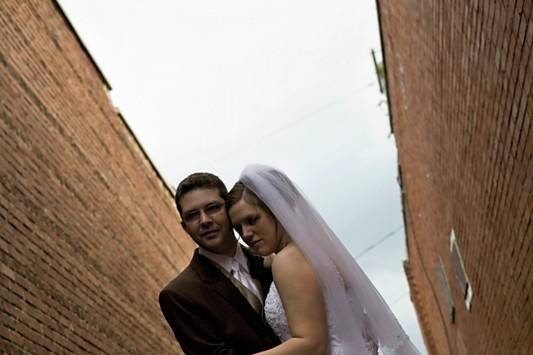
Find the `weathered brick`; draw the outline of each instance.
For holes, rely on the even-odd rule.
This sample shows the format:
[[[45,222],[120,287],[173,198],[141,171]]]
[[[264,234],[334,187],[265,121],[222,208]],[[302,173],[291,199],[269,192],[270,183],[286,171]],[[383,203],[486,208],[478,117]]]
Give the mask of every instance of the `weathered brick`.
[[[0,302],[0,347],[8,353],[126,353],[155,354],[172,353],[179,349],[158,308],[157,293],[188,262],[194,245],[181,229],[170,192],[123,119],[109,101],[106,91],[109,85],[80,41],[55,1],[8,0],[0,2],[0,150]]]
[[[432,354],[528,354],[533,344],[533,315],[529,312],[533,290],[533,232],[531,228],[533,182],[533,94],[531,29],[530,18],[533,1],[526,0],[515,2],[479,1],[461,2],[450,6],[440,1],[400,1],[378,0],[387,74],[389,104],[399,153],[409,260],[406,269],[413,299],[428,350]],[[471,312],[466,309],[464,297],[455,278],[450,253],[449,236],[453,228],[474,294]],[[435,265],[440,259],[443,263],[456,311],[455,322],[446,314],[447,304],[441,289]]]

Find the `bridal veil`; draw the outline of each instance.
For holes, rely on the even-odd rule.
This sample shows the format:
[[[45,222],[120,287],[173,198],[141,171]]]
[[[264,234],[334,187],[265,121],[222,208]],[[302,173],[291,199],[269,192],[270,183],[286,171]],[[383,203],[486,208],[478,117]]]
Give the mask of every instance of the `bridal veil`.
[[[249,165],[242,172],[240,181],[251,190],[266,204],[312,265],[318,277],[326,304],[330,341],[336,340],[335,353],[352,354],[372,354],[370,343],[378,343],[380,353],[387,355],[404,355],[419,354],[386,303],[352,256],[301,192],[284,173],[271,167],[260,165]]]

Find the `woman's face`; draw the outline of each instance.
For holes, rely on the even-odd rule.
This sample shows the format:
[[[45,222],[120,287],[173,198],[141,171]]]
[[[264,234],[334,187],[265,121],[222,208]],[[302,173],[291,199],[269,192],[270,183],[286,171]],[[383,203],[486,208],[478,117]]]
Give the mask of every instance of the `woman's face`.
[[[249,246],[252,252],[258,255],[266,256],[280,251],[284,244],[286,238],[284,230],[274,217],[256,205],[252,204],[241,198],[242,199],[230,208],[229,213],[232,222],[235,228],[240,234],[245,243]]]

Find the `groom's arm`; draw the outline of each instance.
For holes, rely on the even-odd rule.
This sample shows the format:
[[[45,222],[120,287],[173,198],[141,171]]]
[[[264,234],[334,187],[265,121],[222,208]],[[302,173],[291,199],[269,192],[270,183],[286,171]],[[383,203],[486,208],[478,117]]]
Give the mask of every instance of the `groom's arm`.
[[[207,354],[234,355],[238,355],[236,350],[228,346],[214,327],[199,314],[195,310],[198,306],[194,304],[180,295],[172,291],[164,290],[159,294],[159,301],[162,312],[168,323],[172,329],[176,338],[185,354],[190,355]]]

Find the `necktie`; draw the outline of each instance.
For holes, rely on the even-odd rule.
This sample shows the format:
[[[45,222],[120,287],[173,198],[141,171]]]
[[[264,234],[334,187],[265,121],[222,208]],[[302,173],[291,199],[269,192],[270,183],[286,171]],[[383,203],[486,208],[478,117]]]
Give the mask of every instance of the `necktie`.
[[[251,283],[251,278],[243,268],[238,262],[234,261],[232,265],[230,273],[232,277],[229,279],[233,281],[232,282],[239,290],[247,300],[257,313],[262,314],[262,303],[259,297],[251,290],[257,290],[256,286]]]

